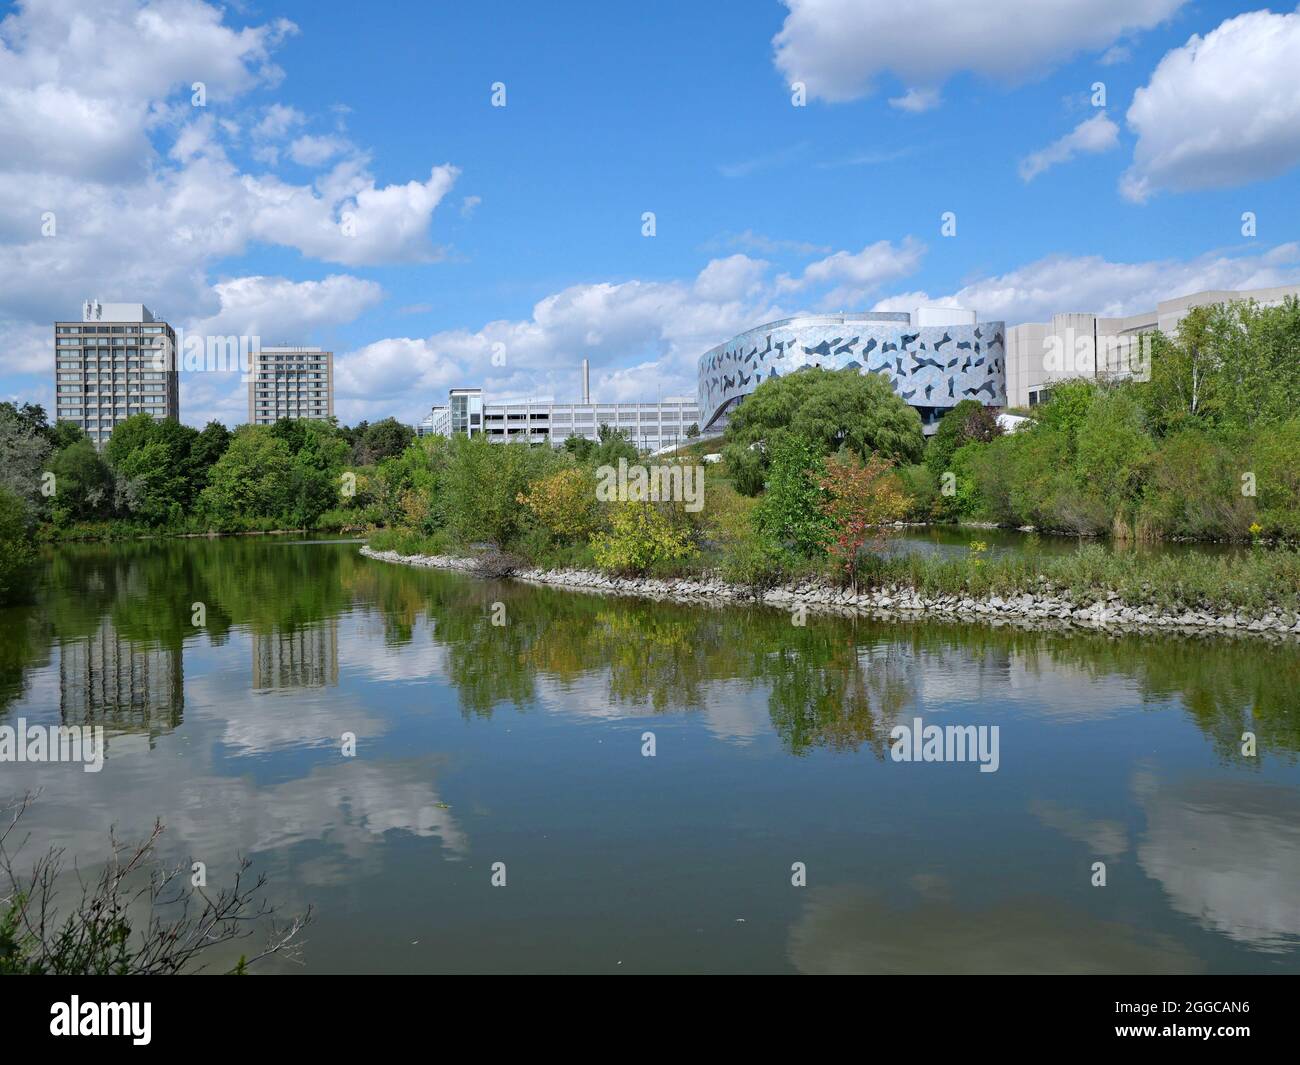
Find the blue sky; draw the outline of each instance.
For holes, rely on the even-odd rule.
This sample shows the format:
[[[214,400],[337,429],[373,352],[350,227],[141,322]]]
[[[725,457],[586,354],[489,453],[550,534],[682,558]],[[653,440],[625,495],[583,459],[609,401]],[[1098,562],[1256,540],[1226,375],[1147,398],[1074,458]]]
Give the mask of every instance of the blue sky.
[[[0,396],[52,405],[51,321],[77,315],[83,299],[144,302],[194,334],[259,335],[263,343],[319,343],[337,352],[336,411],[345,422],[395,415],[413,423],[454,384],[482,384],[496,395],[575,395],[579,360],[590,357],[597,397],[631,399],[694,392],[694,361],[704,349],[765,320],[798,312],[957,302],[1013,324],[1066,310],[1133,311],[1190,291],[1300,282],[1296,165],[1300,163],[1300,17],[1291,6],[1156,0],[891,0],[680,3],[260,3],[216,7],[193,0],[70,2],[0,4]],[[247,395],[236,374],[182,374],[182,419],[244,421]],[[941,236],[941,215],[956,212],[957,236]],[[492,107],[492,83],[505,83],[506,107]],[[792,106],[794,81],[805,84],[807,106]],[[655,236],[642,236],[642,213],[655,213]],[[1242,235],[1242,213],[1254,212],[1257,234]],[[193,106],[192,82],[205,83],[204,107]],[[1105,107],[1093,106],[1094,82],[1105,83]]]

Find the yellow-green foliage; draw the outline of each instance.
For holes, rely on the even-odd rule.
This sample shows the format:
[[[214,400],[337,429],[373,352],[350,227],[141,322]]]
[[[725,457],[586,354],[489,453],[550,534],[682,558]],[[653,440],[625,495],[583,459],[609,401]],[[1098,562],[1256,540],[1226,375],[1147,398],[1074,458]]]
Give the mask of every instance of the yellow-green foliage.
[[[725,479],[706,479],[706,493],[707,505],[701,513],[701,531],[707,541],[722,548],[729,548],[754,536],[754,521],[753,512],[758,503],[756,498],[740,494]]]
[[[594,557],[601,568],[612,572],[641,574],[657,563],[681,561],[697,554],[689,527],[675,524],[664,510],[652,503],[627,501],[612,503],[609,507],[609,531],[595,533],[591,539]]]
[[[590,469],[583,467],[570,467],[531,482],[526,493],[518,493],[517,501],[528,508],[543,526],[556,538],[566,541],[586,541],[599,525],[599,517],[595,481]]]

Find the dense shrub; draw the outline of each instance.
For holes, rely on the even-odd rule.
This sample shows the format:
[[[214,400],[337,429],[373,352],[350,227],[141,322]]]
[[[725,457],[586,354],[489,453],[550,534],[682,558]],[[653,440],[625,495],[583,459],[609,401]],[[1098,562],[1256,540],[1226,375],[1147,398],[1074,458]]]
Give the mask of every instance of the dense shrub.
[[[968,399],[960,402],[942,417],[934,433],[926,443],[923,462],[937,478],[950,469],[954,452],[969,442],[987,443],[1004,433],[994,412],[978,401]]]
[[[603,569],[618,573],[642,575],[657,564],[685,559],[697,553],[689,529],[673,521],[668,508],[649,502],[624,501],[609,504],[608,531],[597,532],[592,538],[592,550],[596,563]]]
[[[1140,540],[1166,535],[1178,535],[1202,538],[1245,538],[1255,518],[1255,501],[1241,492],[1240,460],[1229,448],[1211,437],[1201,428],[1193,426],[1175,432],[1162,442],[1149,463],[1149,476],[1139,513],[1136,531]]]
[[[826,495],[817,483],[825,472],[825,465],[815,446],[795,438],[784,438],[772,448],[772,460],[765,492],[754,511],[754,522],[758,533],[774,543],[785,545],[800,555],[811,556],[823,552],[830,537],[830,523],[822,508]]]
[[[831,530],[828,551],[847,578],[853,576],[864,547],[880,526],[898,520],[907,511],[908,501],[888,460],[874,454],[864,463],[849,455],[837,455],[828,459],[817,485],[825,495],[821,508]]]
[[[1275,427],[1268,427],[1258,432],[1249,457],[1249,469],[1238,468],[1245,463],[1230,464],[1224,480],[1233,481],[1233,496],[1242,500],[1243,474],[1253,472],[1257,518],[1264,534],[1300,539],[1300,414]]]
[[[517,501],[528,509],[555,540],[565,542],[586,542],[599,525],[600,515],[596,495],[596,481],[590,469],[585,467],[568,467],[532,482],[527,492],[518,494]]]
[[[493,444],[480,435],[471,437],[457,436],[451,442],[439,484],[445,524],[451,534],[464,543],[484,541],[506,546],[529,525],[530,513],[519,501],[519,496],[526,493],[530,485],[562,467],[567,459],[547,446],[535,448],[523,443]]]
[[[906,519],[913,522],[927,522],[940,519],[940,508],[942,499],[939,480],[926,465],[918,463],[899,466],[897,471],[900,482],[910,502]]]

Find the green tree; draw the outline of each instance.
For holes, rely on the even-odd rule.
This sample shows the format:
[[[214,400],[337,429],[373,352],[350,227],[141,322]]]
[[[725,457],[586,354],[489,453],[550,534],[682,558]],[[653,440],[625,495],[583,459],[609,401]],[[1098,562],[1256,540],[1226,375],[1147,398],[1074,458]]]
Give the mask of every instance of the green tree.
[[[81,427],[70,421],[60,421],[49,429],[48,437],[56,451],[67,447],[83,439],[88,439],[87,435]]]
[[[518,501],[519,494],[527,492],[529,485],[556,469],[565,461],[549,447],[534,448],[524,443],[490,443],[483,435],[453,437],[446,467],[442,475],[445,512],[448,527],[462,543],[487,541],[503,547],[511,543],[525,527],[530,513]]]
[[[151,415],[142,413],[128,418],[116,426],[104,450],[105,458],[123,485],[121,498],[127,510],[137,519],[157,525],[180,521],[191,505],[195,494],[192,449],[198,435],[197,431],[172,419],[154,419]]]
[[[355,465],[372,465],[401,454],[415,438],[415,432],[411,427],[398,422],[393,416],[366,426],[363,434],[358,426],[358,439],[354,442],[352,460]]]
[[[10,401],[0,402],[0,417],[14,420],[23,432],[49,437],[52,430],[47,419],[47,414],[42,405],[25,402],[20,406]]]
[[[195,499],[207,485],[211,470],[228,448],[232,434],[221,422],[214,420],[208,422],[193,440],[191,448],[192,488]]]
[[[926,443],[924,461],[927,467],[937,476],[951,469],[952,457],[957,449],[970,442],[988,443],[1003,432],[993,411],[976,400],[967,399],[960,402],[942,417],[934,433]]]
[[[245,517],[258,516],[277,517],[284,513],[285,502],[292,483],[295,458],[284,438],[274,433],[270,426],[241,426],[234,434],[226,451],[210,471],[208,485],[200,497],[203,509],[219,520],[229,522]]]
[[[1213,307],[1198,307],[1191,310],[1181,323],[1174,338],[1157,331],[1144,338],[1150,346],[1150,366],[1149,379],[1143,390],[1145,404],[1153,426],[1162,434],[1174,432],[1190,423],[1209,426],[1215,418],[1219,404],[1215,386],[1220,370],[1218,353],[1208,334]]]
[[[1290,296],[1280,306],[1262,307],[1252,301],[1238,301],[1214,307],[1207,328],[1207,341],[1215,351],[1213,363],[1217,422],[1229,433],[1280,424],[1295,415],[1300,381],[1300,302]]]
[[[1230,476],[1234,501],[1241,498],[1242,473],[1254,472],[1260,521],[1269,533],[1294,539],[1300,537],[1300,414],[1278,426],[1267,428],[1257,434],[1250,457],[1250,470],[1242,469],[1244,462],[1235,463]]]
[[[1164,437],[1151,459],[1139,518],[1146,533],[1200,537],[1245,537],[1256,515],[1255,499],[1242,493],[1240,475],[1249,460],[1215,438],[1206,426],[1188,422],[1185,427]],[[1260,505],[1279,486],[1270,471],[1262,477]],[[1294,451],[1287,465],[1294,470]],[[1256,472],[1267,463],[1257,463]]]
[[[36,558],[36,550],[29,531],[29,514],[25,503],[21,498],[7,488],[0,487],[0,603],[8,603],[22,598],[28,588],[26,577]]]
[[[52,450],[42,409],[26,403],[21,409],[11,403],[0,403],[0,486],[10,491],[34,508],[42,506],[42,476]]]
[[[54,476],[54,493],[50,501],[50,516],[56,526],[65,526],[72,523],[111,517],[114,503],[114,475],[87,436],[83,436],[58,452],[50,462],[50,471]]]
[[[734,410],[724,436],[724,456],[736,487],[750,496],[760,491],[770,458],[783,440],[794,439],[809,445],[820,458],[843,448],[864,460],[874,451],[894,461],[911,462],[921,458],[924,440],[919,414],[896,395],[884,377],[851,369],[832,371],[813,368],[766,380]]]
[[[588,438],[576,434],[572,434],[563,441],[563,447],[566,452],[572,455],[580,462],[588,462],[597,445]]]
[[[1294,415],[1296,394],[1300,386],[1300,302],[1288,297],[1280,306],[1264,307],[1247,300],[1194,308],[1181,322],[1175,337],[1152,334],[1150,376],[1143,390],[1143,401],[1154,430],[1161,435],[1195,424],[1229,436],[1267,425],[1279,425]]]
[[[1076,434],[1075,479],[1078,492],[1099,498],[1112,517],[1136,501],[1148,471],[1148,464],[1155,444],[1146,430],[1142,411],[1129,389],[1116,389],[1098,394],[1079,423]]]
[[[640,456],[638,449],[628,438],[626,431],[612,428],[604,423],[598,427],[599,442],[590,454],[590,463],[595,466],[617,466],[619,459],[623,458],[629,463],[636,463]]]
[[[271,435],[285,443],[291,455],[296,455],[303,447],[306,441],[308,423],[308,419],[294,419],[285,417],[277,420],[270,428]]]
[[[330,473],[311,464],[298,455],[291,464],[284,503],[276,515],[284,518],[288,525],[295,528],[313,528],[322,514],[339,503],[339,484]]]
[[[1067,446],[1073,451],[1076,434],[1099,392],[1099,385],[1085,379],[1078,379],[1060,382],[1052,386],[1050,398],[1047,403],[1036,408],[1039,425],[1063,434]]]
[[[941,517],[950,521],[966,519],[978,516],[986,507],[981,488],[981,459],[988,448],[979,441],[969,440],[964,442],[951,454],[947,469],[942,473],[951,473],[950,494],[943,494],[944,484],[943,474],[939,475],[940,494],[938,498],[938,510]]]
[[[326,421],[304,421],[301,442],[295,453],[298,460],[313,468],[334,477],[343,469],[349,456],[349,447],[345,437],[337,427]]]
[[[824,460],[814,445],[798,439],[784,438],[773,449],[766,490],[753,512],[756,530],[773,543],[786,544],[802,555],[813,556],[824,550],[831,534],[830,522],[824,511],[826,495],[818,483],[826,476]]]

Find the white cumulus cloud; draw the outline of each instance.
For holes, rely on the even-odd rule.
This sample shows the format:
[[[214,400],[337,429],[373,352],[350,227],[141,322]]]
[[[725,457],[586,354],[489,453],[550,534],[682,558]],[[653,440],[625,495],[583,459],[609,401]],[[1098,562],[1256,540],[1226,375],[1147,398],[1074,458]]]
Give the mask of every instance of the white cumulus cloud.
[[[1079,154],[1094,154],[1111,150],[1118,145],[1119,128],[1108,116],[1104,110],[1096,115],[1079,123],[1072,131],[1041,150],[1032,153],[1020,161],[1019,174],[1023,181],[1028,182],[1053,166],[1069,161]]]
[[[1163,57],[1146,86],[1139,88],[1126,115],[1129,127],[1138,135],[1132,164],[1121,179],[1121,191],[1130,201],[1143,202],[1160,189],[1182,190],[1238,185],[1279,175],[1300,163],[1300,13],[1278,14],[1263,10],[1230,18],[1203,37],[1197,35]]]
[[[910,275],[918,269],[925,254],[925,245],[910,236],[896,245],[885,239],[866,246],[858,252],[839,251],[809,264],[798,278],[783,274],[777,281],[778,290],[784,292],[800,291],[833,285],[821,298],[820,305],[825,310],[858,310],[867,297],[887,282]]]
[[[335,157],[348,152],[351,148],[350,142],[345,138],[334,135],[313,135],[307,134],[294,139],[289,148],[290,158],[298,164],[309,167],[317,167]]]
[[[42,368],[35,341],[56,319],[75,316],[84,298],[143,303],[175,324],[206,323],[226,335],[257,331],[256,322],[269,322],[288,340],[323,324],[341,324],[381,298],[378,285],[334,272],[321,281],[239,277],[214,283],[224,261],[269,245],[296,250],[308,259],[352,267],[436,261],[445,254],[431,236],[433,217],[457,179],[457,167],[434,164],[411,180],[378,184],[365,155],[339,134],[306,134],[307,115],[278,101],[239,111],[248,92],[273,88],[284,75],[271,56],[296,26],[282,19],[242,27],[228,23],[231,12],[202,0],[48,0],[19,6],[0,22],[0,326],[9,342],[0,346],[0,373],[30,376],[31,399],[50,401],[48,355]],[[309,182],[287,180],[273,171],[282,152],[308,166],[329,168]],[[248,147],[272,171],[249,174],[235,161]],[[192,106],[193,83],[202,81],[206,107]]]
[[[869,95],[878,76],[889,71],[906,86],[933,91],[957,71],[968,71],[999,79],[1017,79],[1048,68],[1076,53],[1106,49],[1122,36],[1157,25],[1183,6],[1184,0],[914,0],[783,0],[790,12],[773,40],[776,66],[788,82],[803,81],[810,95],[833,103]]]
[[[340,358],[336,380],[337,410],[346,422],[394,414],[414,423],[436,402],[445,402],[449,386],[481,385],[497,398],[551,396],[560,400],[578,398],[579,366],[584,357],[592,363],[592,395],[601,400],[641,400],[656,395],[695,394],[697,360],[704,350],[757,323],[785,317],[792,313],[775,303],[772,285],[760,283],[767,264],[739,255],[709,262],[692,281],[633,281],[574,285],[537,301],[529,318],[488,322],[477,330],[445,330],[420,338],[401,337],[379,340]]]
[[[876,310],[911,310],[923,304],[958,306],[976,310],[982,319],[1005,320],[1009,325],[1029,321],[1048,321],[1055,312],[1092,312],[1107,316],[1122,316],[1152,309],[1161,301],[1201,291],[1264,288],[1296,283],[1300,278],[1300,244],[1287,243],[1261,253],[1240,254],[1216,252],[1185,260],[1110,261],[1100,256],[1050,255],[1006,273],[972,281],[953,293],[936,298],[921,290],[902,294],[877,302]]]
[[[6,168],[37,173],[50,170],[101,181],[131,180],[145,173],[154,154],[148,132],[169,118],[169,98],[189,110],[193,83],[202,83],[209,104],[230,99],[259,85],[275,84],[283,72],[269,60],[272,49],[297,28],[286,19],[237,30],[223,24],[223,11],[199,0],[99,0],[92,4],[63,1],[26,4],[0,22],[0,136]]]

